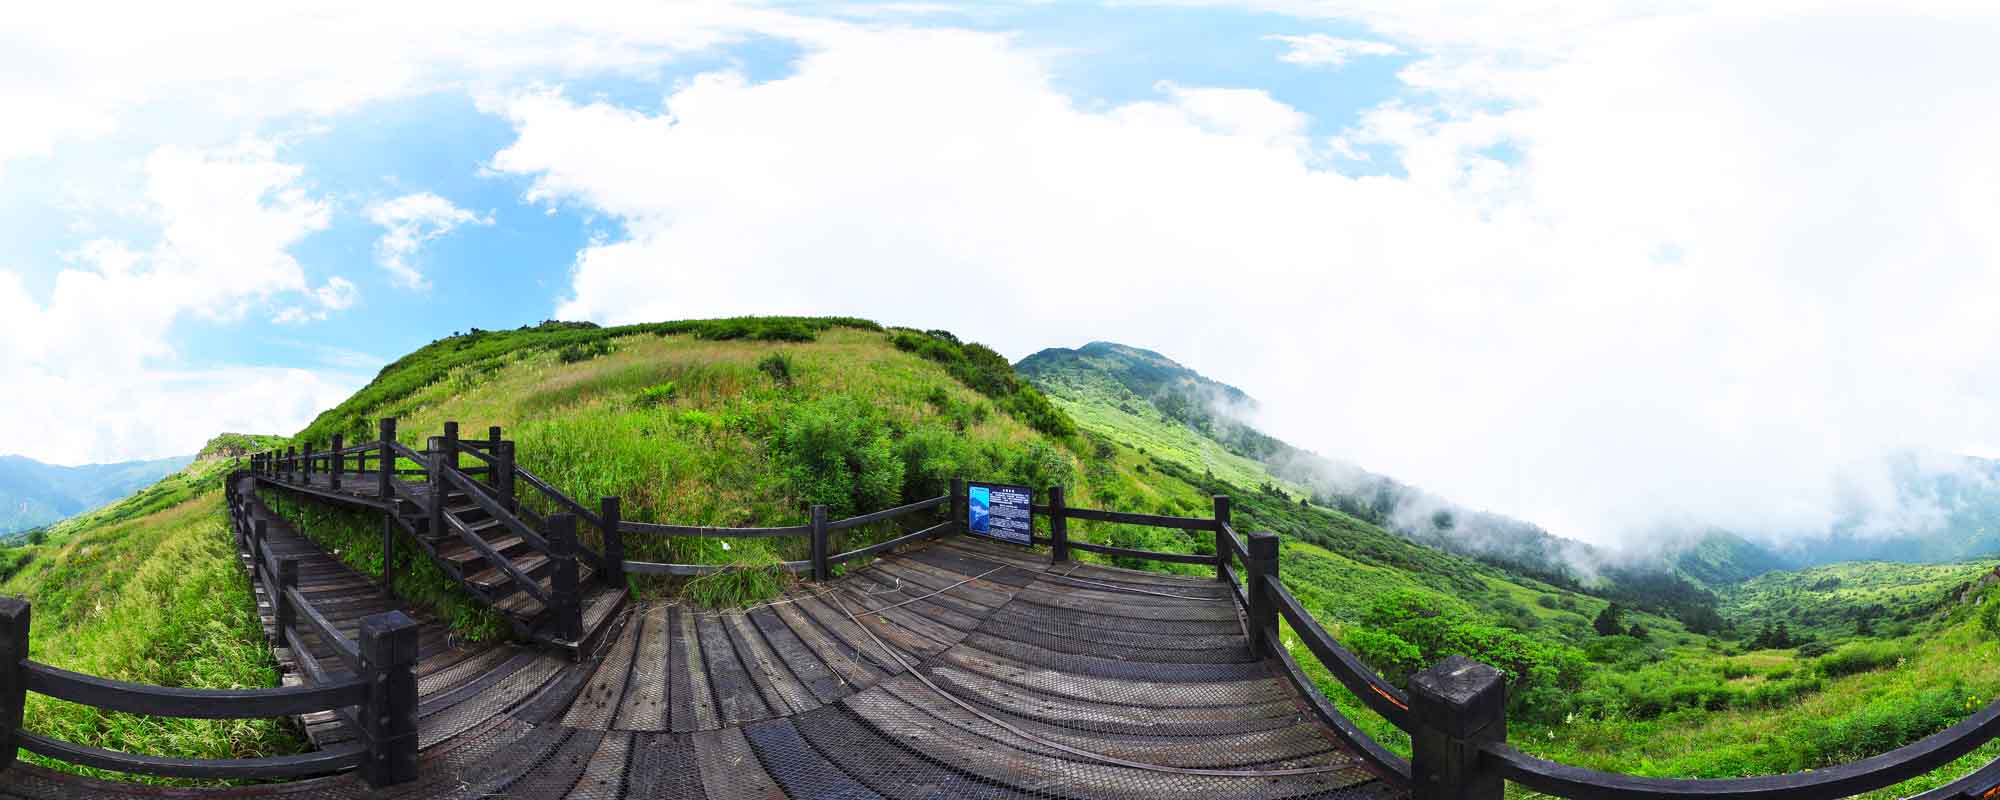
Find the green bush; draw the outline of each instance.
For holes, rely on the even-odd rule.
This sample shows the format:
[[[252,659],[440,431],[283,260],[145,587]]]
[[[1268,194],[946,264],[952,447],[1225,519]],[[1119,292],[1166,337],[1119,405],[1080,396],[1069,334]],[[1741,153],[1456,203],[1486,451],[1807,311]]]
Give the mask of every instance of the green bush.
[[[1415,663],[1430,664],[1451,655],[1462,655],[1493,666],[1507,676],[1511,708],[1526,716],[1539,718],[1556,714],[1568,704],[1561,697],[1581,687],[1588,662],[1581,650],[1540,640],[1476,619],[1462,603],[1410,590],[1398,590],[1382,595],[1362,617],[1362,627],[1414,646],[1421,656]],[[1392,641],[1379,638],[1373,645],[1379,653],[1400,654],[1405,652]],[[1384,675],[1392,680],[1407,680],[1408,673]],[[1382,666],[1400,669],[1394,660]]]
[[[558,357],[561,362],[566,364],[575,363],[588,360],[611,353],[613,349],[607,341],[599,339],[591,342],[574,344],[563,347],[558,353]]]
[[[899,457],[888,426],[876,408],[849,395],[829,395],[788,408],[776,429],[773,443],[791,486],[807,502],[826,505],[835,518],[895,506],[904,486],[904,461]]]
[[[773,353],[758,361],[757,368],[762,372],[770,377],[780,386],[789,387],[793,385],[794,375],[794,365],[791,359],[783,353]]]
[[[900,350],[913,353],[942,365],[963,384],[993,399],[1002,409],[1036,430],[1055,437],[1068,437],[1077,433],[1074,421],[1030,384],[1017,376],[1011,363],[994,350],[979,343],[961,344],[955,339],[900,329],[891,335],[890,342]]]
[[[1849,644],[1819,659],[1817,665],[1821,674],[1831,678],[1872,671],[1895,665],[1910,654],[1910,649],[1895,642],[1878,641]]]
[[[654,407],[665,403],[671,400],[675,393],[676,387],[675,383],[671,381],[642,390],[635,398],[635,403],[642,407]]]

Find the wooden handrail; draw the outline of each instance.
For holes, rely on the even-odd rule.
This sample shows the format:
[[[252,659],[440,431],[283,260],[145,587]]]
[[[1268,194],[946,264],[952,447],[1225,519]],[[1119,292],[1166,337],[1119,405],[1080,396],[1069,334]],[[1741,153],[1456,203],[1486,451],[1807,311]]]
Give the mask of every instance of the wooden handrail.
[[[856,527],[902,516],[907,514],[931,510],[949,503],[952,499],[950,495],[944,495],[915,502],[888,509],[859,515],[828,523],[828,529],[835,531]]]
[[[686,577],[696,577],[724,572],[741,568],[737,565],[707,564],[685,564],[631,561],[623,561],[625,570],[630,573],[663,576]],[[779,562],[779,567],[796,574],[810,571],[812,564],[809,560]]]
[[[947,521],[923,529],[851,551],[835,555],[829,556],[828,561],[834,564],[844,563],[856,559],[871,556],[908,543],[935,536],[955,525],[955,521]]]
[[[1664,798],[1726,798],[1746,800],[1810,800],[1847,797],[1884,788],[1927,773],[1977,749],[2000,735],[2000,700],[1956,725],[1906,746],[1868,758],[1816,770],[1775,775],[1721,779],[1676,779],[1641,777],[1575,767],[1527,755],[1502,742],[1485,744],[1480,750],[1502,777],[1534,790],[1565,797],[1613,800],[1658,800]]]
[[[1400,690],[1382,678],[1330,635],[1277,580],[1263,582],[1264,589],[1271,598],[1279,614],[1292,628],[1299,638],[1330,673],[1371,709],[1399,728],[1407,731],[1413,728],[1408,697]]]
[[[315,632],[323,641],[333,648],[338,656],[352,669],[359,669],[362,664],[358,644],[341,634],[337,627],[312,605],[304,596],[296,586],[288,586],[283,590],[287,598],[312,626]]]
[[[365,702],[369,690],[365,682],[357,678],[324,685],[242,690],[184,689],[129,683],[77,673],[34,661],[23,662],[28,690],[54,698],[106,710],[146,715],[207,719],[241,719],[289,716],[322,711]]]
[[[731,528],[622,521],[619,526],[620,532],[640,534],[671,535],[717,538],[762,538],[803,536],[811,532],[810,525],[754,528]]]
[[[352,743],[303,754],[249,759],[190,759],[157,757],[109,750],[52,739],[22,730],[19,734],[21,748],[42,756],[85,766],[114,771],[180,778],[245,780],[294,778],[328,773],[359,766],[367,760],[368,750],[364,744]]]
[[[1217,524],[1215,520],[1207,518],[1193,518],[1069,507],[1066,511],[1069,519],[1076,519],[1186,530],[1214,531]]]

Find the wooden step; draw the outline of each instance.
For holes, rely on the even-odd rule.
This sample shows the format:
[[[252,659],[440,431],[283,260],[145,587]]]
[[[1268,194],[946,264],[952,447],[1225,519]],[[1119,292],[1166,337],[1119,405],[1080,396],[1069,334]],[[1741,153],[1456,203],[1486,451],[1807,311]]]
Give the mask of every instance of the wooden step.
[[[516,587],[511,587],[513,591],[493,604],[496,610],[524,619],[532,619],[542,614],[545,610],[544,604],[533,595]],[[578,563],[579,586],[586,592],[592,590],[591,580],[595,571],[586,564]],[[552,591],[552,577],[544,570],[540,573],[531,573],[537,580],[537,585],[546,593]]]
[[[484,565],[486,558],[485,554],[470,543],[459,540],[441,545],[438,549],[439,557],[455,565],[462,573]],[[485,539],[488,545],[503,556],[513,555],[508,551],[521,547],[526,541],[518,535],[508,535]]]
[[[488,592],[496,592],[516,579],[506,571],[497,565],[466,578],[468,583]],[[548,579],[543,573],[551,561],[545,553],[531,551],[512,559],[512,565],[521,572],[546,584]]]

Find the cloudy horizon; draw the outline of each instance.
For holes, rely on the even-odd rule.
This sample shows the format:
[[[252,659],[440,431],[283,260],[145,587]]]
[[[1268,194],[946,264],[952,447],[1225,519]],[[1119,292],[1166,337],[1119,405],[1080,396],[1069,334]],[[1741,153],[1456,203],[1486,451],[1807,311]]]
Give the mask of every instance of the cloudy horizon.
[[[1806,535],[1859,504],[1888,524],[1921,525],[1884,464],[1896,452],[2000,454],[2000,344],[1989,333],[2000,290],[2000,84],[1991,81],[2000,16],[1970,4],[1547,4],[1503,14],[1466,3],[1273,2],[985,4],[359,4],[303,14],[246,3],[117,11],[82,3],[26,10],[0,27],[10,125],[0,130],[0,337],[0,451],[71,465],[186,453],[220,430],[290,433],[364,383],[387,361],[452,331],[578,318],[608,324],[747,314],[851,315],[957,333],[1014,357],[1104,339],[1152,349],[1260,398],[1269,430],[1300,446],[1586,542],[1631,544],[1668,525]]]

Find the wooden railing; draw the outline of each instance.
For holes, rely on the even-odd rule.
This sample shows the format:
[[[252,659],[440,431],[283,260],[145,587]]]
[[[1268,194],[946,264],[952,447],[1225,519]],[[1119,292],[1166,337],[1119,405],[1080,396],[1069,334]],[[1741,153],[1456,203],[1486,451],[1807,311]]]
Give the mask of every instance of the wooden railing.
[[[263,546],[264,522],[251,520],[249,501],[234,491],[240,472],[232,475],[225,494],[239,544],[250,554],[277,617],[277,634],[288,642],[313,683],[304,686],[245,690],[182,689],[122,682],[72,672],[32,660],[29,653],[32,607],[22,599],[0,598],[0,769],[12,765],[18,748],[49,758],[106,770],[177,778],[253,780],[301,777],[357,768],[372,786],[386,786],[416,777],[416,623],[399,611],[363,619],[358,642],[347,638],[302,600],[297,588],[297,562],[268,552]],[[155,716],[209,719],[271,718],[330,711],[346,716],[359,736],[355,742],[306,754],[242,759],[184,759],[114,751],[42,736],[21,728],[28,692],[109,711]],[[300,643],[306,630],[331,644],[347,668],[346,677],[332,678]]]
[[[396,418],[380,420],[378,441],[348,448],[337,434],[326,451],[291,447],[251,457],[252,472],[282,485],[311,486],[314,475],[325,475],[329,489],[338,494],[346,480],[374,480],[376,501],[383,505],[383,584],[389,587],[397,570],[395,532],[399,528],[415,537],[419,530],[400,510],[406,503],[427,521],[424,529],[438,537],[456,536],[511,579],[511,584],[546,607],[558,633],[573,642],[583,636],[583,595],[578,560],[604,565],[604,557],[577,542],[575,517],[564,512],[543,517],[520,504],[516,488],[523,483],[569,506],[578,504],[515,464],[513,442],[502,439],[500,427],[490,427],[488,440],[461,440],[458,422],[446,422],[441,436],[429,437],[424,450],[413,450],[399,441]],[[443,497],[458,492],[549,560],[550,576],[547,588],[447,511]],[[598,573],[610,582],[622,582],[622,572]],[[604,518],[576,508],[596,525]],[[419,539],[419,545],[436,557],[434,546]],[[479,462],[480,466],[464,466],[464,458]],[[416,483],[425,484],[424,493],[411,488]]]
[[[1585,769],[1537,758],[1509,746],[1506,736],[1506,683],[1499,669],[1456,655],[1410,677],[1407,694],[1375,673],[1313,618],[1279,579],[1279,537],[1264,531],[1241,538],[1231,525],[1228,497],[1216,496],[1214,516],[1207,520],[1064,508],[1060,487],[1050,489],[1050,505],[1033,507],[1036,514],[1048,514],[1056,561],[1073,550],[1174,563],[1213,563],[1244,615],[1253,651],[1276,661],[1318,716],[1377,774],[1408,787],[1416,800],[1501,800],[1508,781],[1548,796],[1602,800],[1661,800],[1671,798],[1730,798],[1738,800],[1816,800],[1850,797],[1886,788],[1936,770],[2000,737],[2000,701],[1995,701],[1953,727],[1887,753],[1828,768],[1787,774],[1724,779],[1675,779],[1642,777]],[[1148,552],[1067,541],[1067,519],[1078,519],[1216,532],[1216,556]],[[1325,669],[1363,704],[1412,738],[1412,758],[1405,760],[1365,734],[1328,702],[1292,657],[1279,636],[1281,619]],[[1992,799],[2000,796],[2000,758],[1959,779],[1916,796],[1915,800]]]
[[[1536,758],[1508,746],[1506,736],[1506,685],[1499,670],[1456,655],[1410,677],[1407,692],[1382,678],[1330,634],[1279,581],[1279,537],[1264,531],[1241,537],[1232,525],[1229,497],[1216,495],[1210,518],[1182,517],[1069,507],[1061,487],[1051,487],[1046,505],[1032,505],[1032,514],[1048,518],[1048,535],[1033,535],[1033,543],[1050,545],[1054,562],[1066,562],[1078,551],[1118,558],[1184,564],[1212,564],[1244,615],[1253,652],[1273,658],[1318,716],[1376,773],[1410,788],[1418,799],[1498,800],[1507,780],[1554,797],[1637,799],[1753,797],[1762,800],[1847,797],[1881,789],[1936,769],[2000,737],[2000,700],[1955,726],[1900,749],[1836,767],[1784,775],[1698,780],[1647,778],[1583,769]],[[964,528],[964,482],[955,480],[948,495],[831,522],[824,506],[813,506],[807,525],[755,528],[721,528],[622,521],[617,498],[603,498],[595,513],[513,464],[511,447],[494,429],[490,442],[471,445],[489,465],[490,486],[504,480],[509,501],[517,478],[601,532],[604,551],[601,561],[607,573],[694,576],[728,569],[718,565],[661,563],[625,560],[623,536],[650,535],[753,538],[808,537],[811,545],[809,559],[782,563],[783,568],[824,581],[836,565]],[[1370,738],[1326,700],[1281,642],[1281,620],[1329,674],[1371,710],[1412,737],[1412,758],[1404,759]],[[1156,552],[1071,540],[1068,529],[1073,520],[1213,533],[1214,554]],[[947,507],[952,511],[945,521],[845,553],[831,553],[830,533]],[[341,450],[338,441],[329,453],[272,453],[262,468],[296,474],[317,469],[339,471],[344,455],[367,459],[369,447]],[[2000,759],[1960,779],[1919,796],[1925,800],[1948,798],[2000,799]]]

